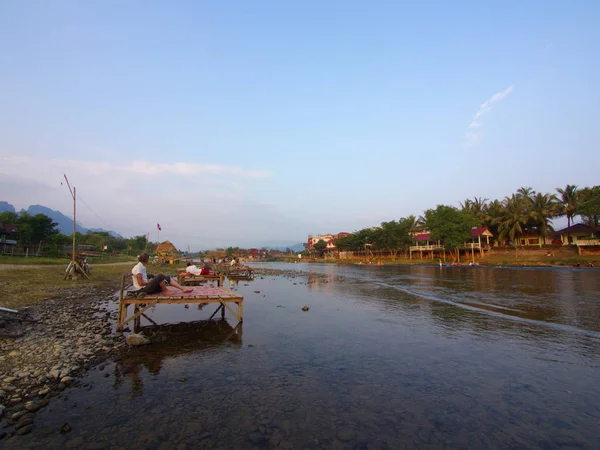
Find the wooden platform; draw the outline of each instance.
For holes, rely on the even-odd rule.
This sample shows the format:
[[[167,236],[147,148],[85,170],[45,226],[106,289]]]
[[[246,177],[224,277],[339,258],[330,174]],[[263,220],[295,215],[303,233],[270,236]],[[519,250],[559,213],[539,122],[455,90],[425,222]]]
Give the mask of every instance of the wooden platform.
[[[189,274],[186,272],[180,272],[178,275],[178,280],[181,285],[186,286],[196,286],[200,285],[209,281],[216,281],[218,287],[223,286],[224,278],[224,274],[204,275],[197,275]]]
[[[213,318],[221,310],[221,318],[225,319],[225,310],[226,308],[239,324],[243,321],[243,298],[236,293],[223,287],[207,286],[199,286],[193,287],[191,292],[187,293],[171,288],[169,294],[162,293],[153,295],[147,295],[143,297],[133,297],[127,295],[127,289],[128,285],[131,281],[131,274],[126,274],[122,276],[117,321],[117,331],[121,331],[127,323],[134,321],[134,327],[138,326],[142,315],[151,322],[153,322],[149,317],[144,314],[149,308],[158,304],[196,304],[215,303],[219,305],[209,320]],[[128,307],[133,304],[134,310],[132,315],[128,317]],[[237,312],[233,310],[230,304],[237,304]]]

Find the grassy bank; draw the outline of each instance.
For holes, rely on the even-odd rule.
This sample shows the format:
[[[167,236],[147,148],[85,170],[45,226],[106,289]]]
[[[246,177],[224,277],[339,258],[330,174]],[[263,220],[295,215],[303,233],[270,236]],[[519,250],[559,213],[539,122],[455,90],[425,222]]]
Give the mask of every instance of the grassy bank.
[[[0,257],[0,264],[21,265],[68,265],[70,258],[46,257],[38,257],[32,256],[28,257],[18,256],[10,256],[4,255]],[[118,256],[110,256],[99,258],[88,258],[88,262],[93,265],[98,264],[104,264],[122,262],[134,261],[137,259],[133,256],[128,256],[120,255]]]
[[[135,262],[130,261],[116,263],[113,259],[110,264],[92,264],[92,274],[89,280],[82,278],[75,280],[63,280],[67,265],[62,260],[62,264],[51,264],[40,266],[23,265],[2,267],[0,273],[0,306],[17,309],[50,299],[63,293],[74,287],[113,287],[117,289],[120,285],[121,275],[130,271]],[[178,266],[147,267],[149,273],[163,273],[172,275],[176,274]]]

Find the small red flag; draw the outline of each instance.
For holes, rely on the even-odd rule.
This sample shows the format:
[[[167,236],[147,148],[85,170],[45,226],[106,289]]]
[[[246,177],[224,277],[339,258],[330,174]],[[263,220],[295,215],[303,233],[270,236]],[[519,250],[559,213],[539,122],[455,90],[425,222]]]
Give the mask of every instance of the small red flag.
[[[157,223],[157,227],[158,231],[162,231],[160,224]]]

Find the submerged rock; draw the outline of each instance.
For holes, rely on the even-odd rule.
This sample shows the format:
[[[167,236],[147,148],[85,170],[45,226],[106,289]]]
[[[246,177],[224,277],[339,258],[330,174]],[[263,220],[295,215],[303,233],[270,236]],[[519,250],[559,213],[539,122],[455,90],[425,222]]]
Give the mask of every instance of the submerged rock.
[[[128,336],[127,335],[126,341],[129,346],[141,346],[150,344],[151,342],[147,337],[140,333],[134,333]]]

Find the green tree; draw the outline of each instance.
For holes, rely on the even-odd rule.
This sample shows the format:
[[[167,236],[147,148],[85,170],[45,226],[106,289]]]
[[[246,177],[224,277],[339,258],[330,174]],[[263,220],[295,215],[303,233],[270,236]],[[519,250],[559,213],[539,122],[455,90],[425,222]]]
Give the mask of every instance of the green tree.
[[[529,212],[529,217],[532,225],[536,227],[540,234],[543,244],[546,244],[546,238],[552,229],[551,221],[559,212],[559,205],[558,198],[554,195],[548,194],[536,193],[532,199]]]
[[[591,188],[587,187],[577,191],[577,214],[581,215],[587,225],[598,227],[600,223],[600,186],[595,186]]]
[[[578,206],[577,189],[577,185],[571,185],[567,184],[565,188],[558,188],[556,189],[560,196],[560,201],[562,205],[561,211],[561,215],[566,216],[568,223],[568,227],[570,227],[574,216],[577,212]],[[570,243],[570,230],[567,234]]]
[[[498,221],[499,238],[501,242],[507,239],[514,245],[518,246],[518,238],[524,233],[529,219],[528,212],[528,200],[521,195],[514,194],[509,198],[508,196],[504,201],[504,214]]]
[[[233,256],[234,252],[234,248],[232,247],[228,247],[225,251],[225,253],[226,257],[231,258]]]
[[[324,240],[320,239],[318,242],[313,245],[313,248],[318,252],[320,257],[323,257],[325,249],[326,249],[327,245],[327,244]]]
[[[18,220],[18,215],[15,213],[9,211],[5,211],[5,212],[0,213],[0,224],[16,224]]]
[[[456,258],[458,258],[459,247],[464,244],[465,241],[471,237],[471,228],[477,225],[477,219],[470,213],[461,211],[454,207],[445,205],[439,205],[434,209],[430,209],[426,210],[423,217],[425,225],[431,234],[431,238],[435,240],[441,240],[445,248],[453,255],[454,250],[456,253]]]

